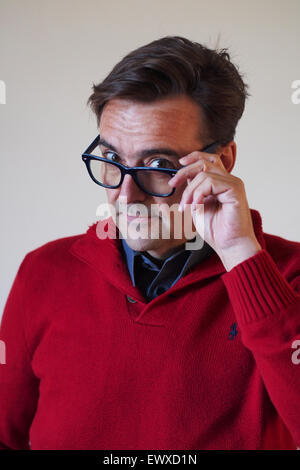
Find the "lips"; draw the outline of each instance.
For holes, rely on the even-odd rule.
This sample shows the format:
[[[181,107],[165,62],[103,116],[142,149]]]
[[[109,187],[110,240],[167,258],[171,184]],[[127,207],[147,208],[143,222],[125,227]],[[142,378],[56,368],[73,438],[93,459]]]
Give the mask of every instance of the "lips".
[[[131,220],[146,221],[151,219],[153,217],[149,216],[151,217],[144,217],[128,215],[127,213],[127,220]]]

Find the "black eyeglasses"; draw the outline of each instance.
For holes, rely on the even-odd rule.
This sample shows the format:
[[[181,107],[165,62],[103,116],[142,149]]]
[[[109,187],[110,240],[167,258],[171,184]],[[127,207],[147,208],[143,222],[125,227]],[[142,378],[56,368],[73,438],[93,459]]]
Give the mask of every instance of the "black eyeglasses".
[[[168,184],[169,180],[177,173],[178,169],[164,168],[138,167],[127,167],[118,162],[110,161],[106,158],[90,154],[99,144],[100,135],[98,135],[82,155],[82,159],[86,165],[89,175],[95,183],[105,188],[114,189],[118,188],[122,183],[126,174],[130,174],[139,188],[148,194],[159,197],[166,197],[171,196],[174,192],[176,188],[171,188]],[[219,144],[216,141],[199,151],[213,153]]]

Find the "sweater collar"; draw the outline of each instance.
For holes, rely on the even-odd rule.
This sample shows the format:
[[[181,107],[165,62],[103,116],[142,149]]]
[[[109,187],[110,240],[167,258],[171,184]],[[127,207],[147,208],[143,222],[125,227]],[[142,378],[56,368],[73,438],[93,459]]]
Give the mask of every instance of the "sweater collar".
[[[116,286],[117,288],[136,300],[145,303],[145,300],[137,287],[133,286],[127,266],[126,261],[122,247],[122,238],[119,233],[118,229],[114,223],[112,217],[93,223],[84,234],[80,235],[72,245],[69,250],[73,255],[90,266],[98,272],[101,277],[105,277],[107,281]],[[171,288],[173,292],[195,282],[200,282],[214,276],[224,274],[226,270],[221,260],[214,250],[211,255],[197,264]],[[260,245],[265,249],[265,242],[262,227],[262,219],[260,213],[254,209],[250,209],[255,234]],[[154,298],[152,302],[157,301]]]

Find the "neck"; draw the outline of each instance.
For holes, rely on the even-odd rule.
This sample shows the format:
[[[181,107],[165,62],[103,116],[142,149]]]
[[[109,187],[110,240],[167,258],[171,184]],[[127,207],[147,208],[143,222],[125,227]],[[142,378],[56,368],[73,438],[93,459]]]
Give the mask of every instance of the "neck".
[[[162,260],[167,258],[178,251],[182,250],[185,246],[186,241],[191,241],[193,240],[185,240],[185,241],[179,240],[179,244],[174,247],[165,249],[165,247],[160,250],[160,249],[146,251],[146,253],[147,253],[154,258]]]

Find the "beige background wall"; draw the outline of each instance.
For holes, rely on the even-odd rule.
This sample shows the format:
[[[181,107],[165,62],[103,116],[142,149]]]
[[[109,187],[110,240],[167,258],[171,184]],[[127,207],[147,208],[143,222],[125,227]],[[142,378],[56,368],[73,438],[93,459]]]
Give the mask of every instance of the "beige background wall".
[[[100,81],[123,56],[132,49],[165,35],[181,35],[213,47],[219,38],[219,46],[228,48],[249,84],[251,96],[238,129],[236,140],[238,148],[237,163],[232,173],[244,179],[250,207],[258,209],[262,215],[264,231],[299,241],[300,227],[298,203],[300,199],[299,177],[300,171],[299,133],[300,129],[300,104],[292,104],[292,82],[300,79],[300,0],[183,0],[72,1],[68,0],[0,0],[0,79],[6,83],[6,104],[0,104],[1,200],[1,231],[0,316],[13,279],[20,263],[27,252],[53,239],[84,232],[91,223],[97,220],[95,213],[97,205],[106,198],[103,190],[88,179],[80,154],[97,134],[95,118],[86,106],[86,101],[91,92],[92,83]]]

